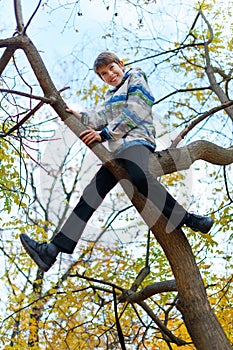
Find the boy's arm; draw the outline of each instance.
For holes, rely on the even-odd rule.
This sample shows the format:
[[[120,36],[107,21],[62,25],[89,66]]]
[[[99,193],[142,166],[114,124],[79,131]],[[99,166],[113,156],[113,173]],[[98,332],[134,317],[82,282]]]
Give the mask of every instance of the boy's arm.
[[[89,127],[88,126],[86,131],[85,129],[82,133],[81,131],[80,137],[85,144],[90,145],[95,141],[100,142],[102,141],[100,134],[100,131],[97,131]],[[66,111],[72,114],[81,121],[85,115],[85,114],[81,112],[81,113],[75,111],[71,109],[67,108]]]
[[[87,112],[77,112],[71,109],[67,108],[66,111],[72,114],[77,118],[85,125],[93,129],[98,130],[102,130],[103,128],[106,124],[104,121],[104,110],[97,111],[95,110],[91,110]]]
[[[150,133],[149,129],[151,129],[152,125],[151,110],[154,102],[154,98],[152,95],[147,83],[146,78],[142,72],[134,72],[129,78],[127,96],[128,96],[126,105],[121,114],[120,114],[115,118],[105,127],[103,129],[100,134],[102,140],[116,140],[123,137],[131,130],[135,128],[139,125],[143,125],[148,134]]]
[[[81,120],[82,116],[82,114],[71,109],[67,108],[66,111],[69,113],[73,114],[77,119]]]

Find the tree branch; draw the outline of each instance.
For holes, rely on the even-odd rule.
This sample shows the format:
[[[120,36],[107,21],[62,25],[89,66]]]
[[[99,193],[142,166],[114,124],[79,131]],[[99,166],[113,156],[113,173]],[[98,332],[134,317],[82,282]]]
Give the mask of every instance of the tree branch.
[[[211,87],[209,86],[205,86],[207,87],[192,88],[178,89],[164,96],[158,100],[155,101],[153,105],[159,104],[160,103],[170,97],[179,93],[183,93],[195,91],[198,91],[211,90]]]
[[[205,119],[209,116],[223,109],[227,109],[227,107],[229,107],[233,105],[233,101],[229,101],[224,103],[219,106],[213,108],[203,114],[197,118],[196,118],[182,131],[180,133],[172,142],[171,146],[169,147],[173,148],[177,147],[178,143],[187,135],[189,131],[193,129],[194,127]]]
[[[109,286],[115,289],[116,290],[124,291],[123,290],[123,288],[113,283],[102,280],[98,280],[98,279],[86,276],[82,274],[76,273],[74,274],[69,274],[70,277],[76,277],[87,280],[87,281],[101,284]]]
[[[21,96],[31,98],[37,100],[43,101],[45,103],[51,103],[52,101],[48,98],[44,97],[31,94],[19,91],[7,89],[4,89],[0,88],[0,92],[7,93],[15,94]]]
[[[26,115],[20,122],[15,125],[10,129],[7,132],[0,134],[0,138],[6,137],[7,136],[11,134],[16,130],[17,130],[33,115],[42,107],[44,103],[42,102],[40,102],[27,114]]]
[[[209,40],[204,43],[205,56],[206,64],[206,73],[210,83],[212,89],[218,97],[221,103],[223,104],[229,101],[228,97],[227,96],[223,90],[217,82],[216,77],[215,79],[214,69],[211,64],[211,61],[209,53],[209,45],[212,41],[214,36],[213,35],[213,31],[211,26],[207,19],[203,13],[204,12],[200,12],[202,17],[206,24],[210,33],[210,37]],[[226,111],[229,116],[232,120],[233,122],[233,108],[231,104],[230,107],[226,108]]]
[[[0,39],[0,48],[4,48],[3,47],[7,48],[11,49],[9,48],[14,48],[15,50],[21,47],[21,40],[22,40],[21,36],[15,36],[17,37],[13,37],[5,39]]]
[[[14,0],[14,5],[15,15],[17,26],[17,32],[20,34],[22,34],[24,30],[23,18],[22,11],[21,1],[17,0]]]
[[[147,277],[150,272],[150,270],[149,266],[144,266],[146,267],[142,268],[132,285],[130,289],[131,292],[136,292],[138,288],[146,277]]]
[[[156,324],[163,333],[173,342],[179,346],[187,344],[186,343],[186,342],[179,338],[178,338],[170,331],[168,329],[155,314],[151,308],[143,301],[139,302],[138,303],[151,318]]]
[[[39,2],[37,6],[36,7],[36,8],[28,21],[24,29],[24,33],[26,33],[26,31],[32,20],[39,8],[41,4],[42,0],[39,0]]]
[[[204,140],[196,141],[191,143],[185,147],[179,148],[169,148],[165,150],[156,152],[150,156],[150,170],[152,174],[156,177],[182,170],[188,169],[195,161],[199,160],[203,160],[216,165],[228,165],[233,163],[233,146],[225,148]]]
[[[54,102],[45,97],[36,96],[31,94],[23,93],[24,92],[15,91],[4,89],[0,89],[0,91],[8,92],[17,94],[27,97],[41,100],[42,101],[38,103],[24,118],[5,133],[0,134],[0,138],[6,137],[7,136],[11,134],[16,130],[17,130],[33,115],[45,104],[43,103],[52,103]],[[70,87],[66,87],[59,90],[59,93],[69,88]]]
[[[0,76],[1,76],[3,72],[13,55],[15,51],[15,48],[9,47],[7,47],[0,59]]]
[[[139,303],[139,302],[143,301],[148,298],[153,296],[154,295],[166,292],[173,292],[177,291],[177,288],[175,280],[166,280],[168,281],[158,282],[153,284],[147,285],[147,286],[136,293],[131,290],[133,289],[127,290],[126,290],[118,297],[119,302]]]

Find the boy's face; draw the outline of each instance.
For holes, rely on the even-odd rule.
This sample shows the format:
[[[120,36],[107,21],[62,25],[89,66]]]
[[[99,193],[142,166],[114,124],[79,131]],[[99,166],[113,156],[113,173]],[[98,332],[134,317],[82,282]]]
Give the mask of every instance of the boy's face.
[[[122,80],[124,76],[124,64],[121,60],[120,64],[113,62],[105,66],[99,68],[98,73],[102,80],[109,85],[116,87],[121,84]]]

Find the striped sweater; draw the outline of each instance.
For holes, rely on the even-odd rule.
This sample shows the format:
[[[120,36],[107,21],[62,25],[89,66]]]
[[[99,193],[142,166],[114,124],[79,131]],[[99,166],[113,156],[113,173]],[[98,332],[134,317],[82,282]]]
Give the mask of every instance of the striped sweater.
[[[107,92],[104,106],[105,107],[99,110],[91,110],[87,113],[83,113],[82,122],[96,130],[101,130],[102,139],[107,141],[109,150],[114,152],[118,152],[132,145],[141,143],[155,149],[155,131],[153,123],[152,110],[154,99],[148,86],[146,77],[143,71],[138,68],[134,68],[125,73],[121,85]]]

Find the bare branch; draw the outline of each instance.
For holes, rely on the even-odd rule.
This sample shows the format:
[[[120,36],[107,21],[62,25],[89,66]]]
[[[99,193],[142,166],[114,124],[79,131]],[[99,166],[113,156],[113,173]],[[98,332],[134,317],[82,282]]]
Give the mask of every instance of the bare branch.
[[[77,273],[73,274],[69,274],[70,277],[76,277],[87,280],[87,281],[92,282],[93,282],[105,285],[110,286],[116,290],[124,291],[122,290],[125,290],[121,287],[113,283],[102,280],[101,280],[94,278],[90,277]]]
[[[205,40],[205,45],[209,45],[213,40],[214,39],[214,35],[213,30],[209,22],[205,16],[203,12],[204,11],[199,11],[199,13],[203,19],[206,24],[208,28],[209,34],[209,38],[206,42]]]
[[[39,2],[37,6],[36,7],[36,8],[28,21],[24,29],[24,33],[26,33],[26,31],[31,22],[33,18],[37,12],[41,4],[42,0],[39,0]]]
[[[186,344],[186,342],[181,339],[176,337],[173,333],[168,330],[168,329],[155,314],[151,308],[143,301],[138,303],[151,318],[156,324],[163,333],[172,341],[176,344],[180,346]]]
[[[183,130],[181,132],[172,142],[171,146],[169,147],[173,148],[177,147],[178,143],[187,135],[190,130],[191,130],[197,125],[209,116],[214,114],[219,111],[223,109],[227,109],[227,107],[229,107],[233,105],[233,101],[229,101],[219,106],[213,108],[203,114],[197,118],[196,118]]]
[[[14,37],[13,37],[5,39],[0,39],[0,48],[1,48],[5,47],[12,48],[16,49],[21,47],[21,42],[22,38],[20,36],[16,36]]]
[[[150,269],[149,266],[144,266],[146,267],[142,268],[138,275],[136,279],[133,283],[130,289],[130,291],[135,292],[136,292],[136,291],[143,281],[148,275],[150,273]]]
[[[1,134],[0,135],[1,138],[5,137],[13,133],[14,131],[19,129],[21,125],[22,126],[32,115],[34,115],[36,111],[37,111],[43,106],[43,102],[39,102],[39,104],[32,109],[22,120],[10,129],[5,133]]]
[[[193,88],[179,89],[175,90],[159,99],[154,102],[154,105],[158,104],[163,101],[170,97],[179,93],[185,93],[187,92],[198,91],[211,90],[211,87],[210,86],[206,86],[206,87]]]
[[[0,59],[0,76],[1,76],[3,72],[13,55],[15,51],[15,48],[9,47],[7,47],[2,56]]]
[[[211,64],[211,61],[209,53],[209,44],[212,42],[213,38],[213,31],[207,19],[201,11],[201,15],[207,25],[208,28],[210,33],[210,37],[208,41],[204,44],[205,55],[206,65],[206,70],[205,68],[211,87],[211,89],[215,92],[219,99],[222,104],[224,104],[229,101],[228,97],[225,93],[221,87],[217,82],[214,72],[215,72],[215,70]],[[226,110],[227,113],[232,120],[233,120],[233,108],[231,104]]]
[[[122,302],[137,303],[142,301],[157,294],[167,292],[173,292],[177,291],[176,283],[175,280],[166,280],[168,281],[159,282],[152,284],[148,285],[137,293],[133,292],[132,289],[128,290],[125,290],[119,298],[118,297],[119,302]]]
[[[170,53],[178,53],[180,50],[192,47],[204,46],[204,42],[198,42],[200,43],[182,44],[180,46],[173,49],[167,50],[163,52],[156,53],[156,54],[144,57],[143,58],[132,61],[126,63],[125,66],[141,62],[149,60],[153,58],[160,57],[158,56],[166,55]]]
[[[20,34],[22,34],[24,30],[23,18],[22,11],[21,0],[14,0],[14,5],[15,15],[17,26],[17,32]]]
[[[11,134],[16,130],[17,130],[33,115],[45,104],[43,103],[49,103],[54,102],[44,97],[37,96],[30,94],[25,93],[17,91],[10,90],[4,89],[0,89],[0,91],[8,92],[17,94],[28,97],[41,100],[41,102],[34,107],[22,120],[10,129],[5,133],[0,134],[0,137],[5,137]],[[69,88],[70,87],[65,87],[58,91],[61,92]]]
[[[21,96],[31,98],[37,100],[39,100],[45,103],[50,103],[53,101],[45,97],[35,95],[19,91],[7,89],[1,89],[0,87],[0,92],[7,93],[15,94]]]
[[[233,203],[233,198],[231,194],[230,195],[230,191],[228,185],[226,170],[226,168],[224,165],[223,170],[224,176],[224,180],[226,191],[228,198],[230,201],[230,203]]]

